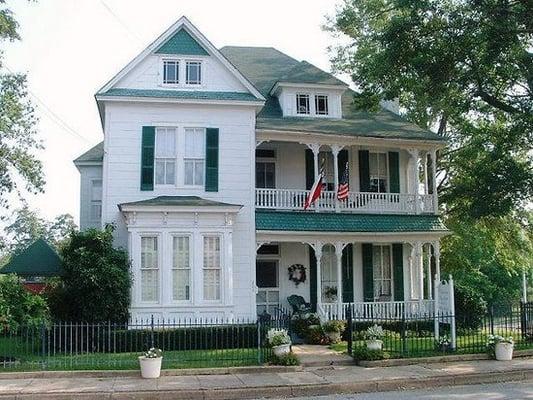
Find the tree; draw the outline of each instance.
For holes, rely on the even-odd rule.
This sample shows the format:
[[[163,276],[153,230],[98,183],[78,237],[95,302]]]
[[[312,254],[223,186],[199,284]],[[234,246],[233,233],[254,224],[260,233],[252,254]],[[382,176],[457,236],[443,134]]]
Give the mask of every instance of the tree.
[[[354,106],[375,111],[381,99],[399,99],[404,117],[419,125],[436,131],[448,140],[448,149],[439,153],[439,191],[446,217],[445,222],[454,234],[443,240],[442,266],[445,272],[452,272],[466,294],[472,288],[489,302],[518,297],[520,271],[532,263],[531,215],[525,211],[533,193],[532,143],[533,139],[533,23],[531,1],[485,0],[345,0],[334,17],[329,20],[326,28],[343,39],[343,43],[332,48],[332,62],[335,70],[348,73],[359,87],[354,99]]]
[[[327,28],[347,38],[349,44],[337,46],[333,52],[333,64],[336,70],[350,74],[361,90],[354,100],[358,106],[375,109],[380,99],[399,99],[407,118],[423,127],[433,127],[450,140],[450,150],[442,154],[441,193],[447,205],[470,217],[505,215],[531,198],[533,191],[533,174],[530,151],[533,141],[533,21],[530,1],[475,0],[346,0]]]
[[[73,231],[66,242],[61,247],[60,253],[63,263],[64,274],[55,284],[48,294],[51,311],[55,318],[63,320],[100,322],[105,321],[121,322],[127,320],[129,315],[130,291],[132,280],[128,255],[125,250],[113,248],[113,230],[110,226],[103,230],[90,229],[83,232]]]
[[[35,127],[37,120],[35,116],[34,109],[29,99],[26,83],[26,76],[22,74],[16,74],[6,71],[5,67],[0,69],[0,207],[8,208],[7,195],[11,193],[15,193],[22,197],[21,182],[27,191],[34,193],[42,191],[44,184],[42,165],[33,152],[43,147],[37,139]],[[19,40],[18,25],[11,12],[5,5],[5,0],[0,0],[0,40],[7,41]]]
[[[71,232],[77,229],[72,216],[69,214],[62,214],[58,216],[52,221],[48,221],[41,217],[37,211],[31,210],[26,204],[23,207],[14,211],[12,218],[4,229],[5,234],[4,243],[5,251],[11,253],[15,253],[25,248],[39,238],[43,238],[49,243],[57,247],[61,241]]]

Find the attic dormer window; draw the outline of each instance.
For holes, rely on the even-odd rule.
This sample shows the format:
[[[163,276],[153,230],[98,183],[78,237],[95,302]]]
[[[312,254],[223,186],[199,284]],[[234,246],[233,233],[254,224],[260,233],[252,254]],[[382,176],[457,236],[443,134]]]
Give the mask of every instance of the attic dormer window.
[[[296,106],[297,114],[303,114],[307,115],[310,114],[310,104],[309,95],[307,94],[297,94],[296,97]]]
[[[201,85],[202,73],[202,63],[199,61],[186,61],[186,85]]]
[[[328,96],[324,95],[316,95],[315,98],[315,106],[316,114],[319,115],[327,115],[329,114],[328,107]]]
[[[179,61],[175,60],[164,60],[163,63],[163,84],[179,84]]]

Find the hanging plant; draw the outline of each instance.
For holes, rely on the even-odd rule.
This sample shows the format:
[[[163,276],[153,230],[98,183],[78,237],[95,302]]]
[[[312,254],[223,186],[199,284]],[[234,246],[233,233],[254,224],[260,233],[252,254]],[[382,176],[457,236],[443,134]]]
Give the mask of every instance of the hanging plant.
[[[297,287],[300,283],[301,283],[305,282],[306,278],[306,268],[301,264],[293,264],[288,268],[289,276],[289,280],[293,281]]]

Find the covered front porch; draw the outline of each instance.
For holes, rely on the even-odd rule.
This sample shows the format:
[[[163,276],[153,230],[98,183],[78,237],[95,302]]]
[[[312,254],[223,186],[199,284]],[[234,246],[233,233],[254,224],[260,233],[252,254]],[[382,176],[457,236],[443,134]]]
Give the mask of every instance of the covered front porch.
[[[415,318],[432,316],[437,310],[435,299],[435,281],[440,282],[440,251],[439,240],[446,231],[436,216],[423,216],[359,215],[343,216],[332,214],[257,211],[256,215],[257,235],[257,260],[256,265],[257,307],[258,314],[275,312],[276,307],[292,310],[288,300],[289,296],[301,296],[323,320],[345,319],[348,309],[355,318]]]

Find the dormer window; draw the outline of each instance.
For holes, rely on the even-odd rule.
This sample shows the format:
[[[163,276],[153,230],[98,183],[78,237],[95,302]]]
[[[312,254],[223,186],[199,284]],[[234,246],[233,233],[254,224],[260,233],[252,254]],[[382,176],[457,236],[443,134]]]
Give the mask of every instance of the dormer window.
[[[328,109],[328,96],[324,95],[315,95],[315,110],[317,115],[327,115],[329,114]]]
[[[202,73],[201,66],[202,68],[202,63],[199,61],[186,61],[186,85],[201,85]]]
[[[164,60],[163,63],[163,84],[179,84],[179,61],[175,60]]]
[[[296,97],[296,106],[297,114],[301,114],[308,115],[310,114],[310,104],[309,95],[307,94],[297,94]]]

